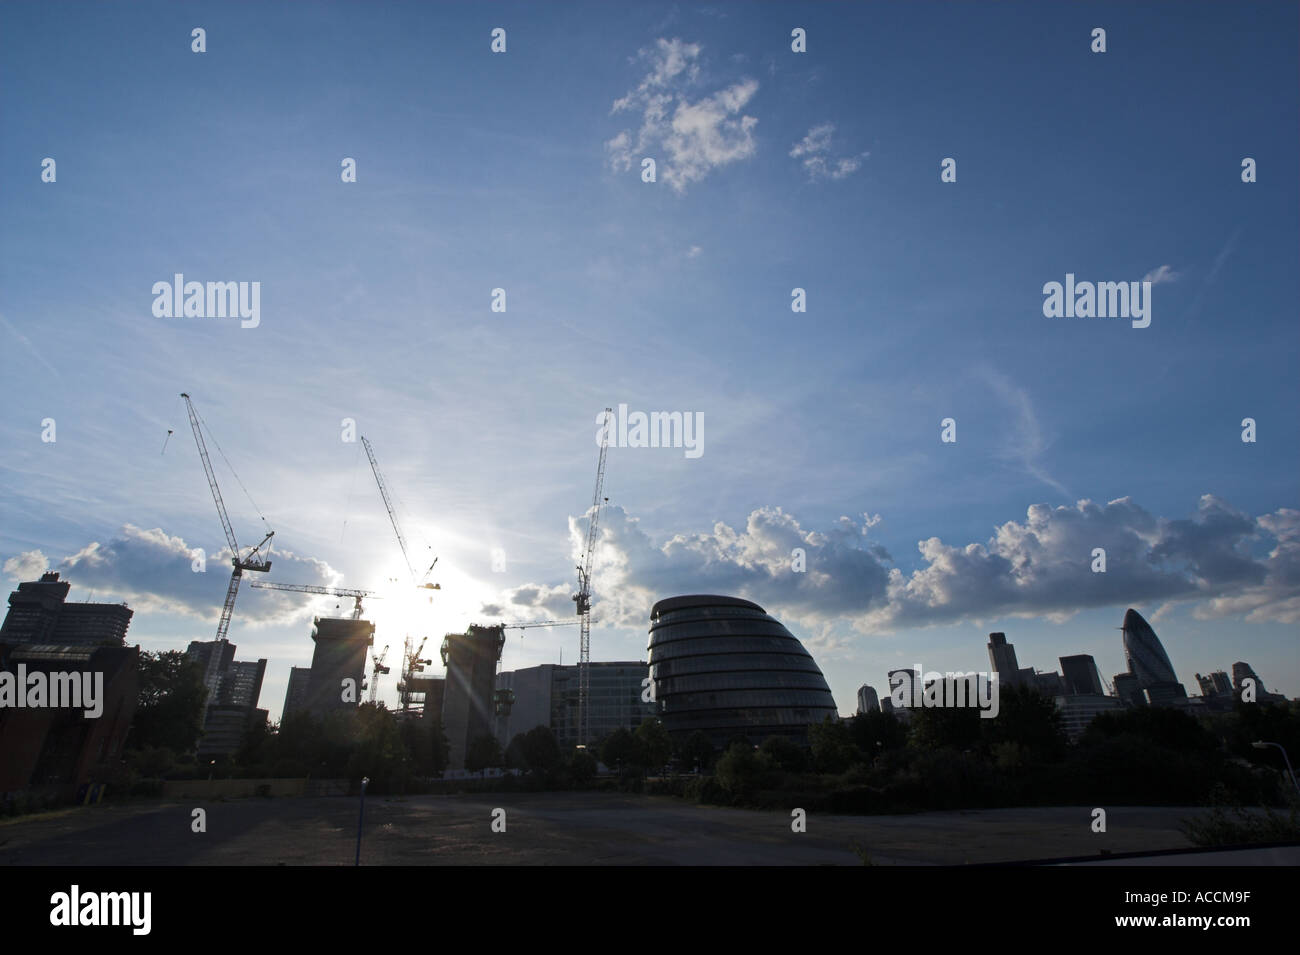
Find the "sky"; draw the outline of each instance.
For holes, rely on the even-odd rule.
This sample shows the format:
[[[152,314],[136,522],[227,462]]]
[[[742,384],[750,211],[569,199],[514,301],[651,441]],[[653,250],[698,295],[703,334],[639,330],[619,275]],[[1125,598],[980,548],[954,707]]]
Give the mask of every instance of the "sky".
[[[274,528],[272,581],[374,589],[367,613],[395,665],[408,632],[440,639],[469,625],[568,617],[595,478],[601,409],[681,413],[699,429],[691,447],[610,447],[595,563],[592,659],[644,660],[652,604],[677,593],[727,593],[757,601],[806,643],[847,716],[863,682],[885,690],[887,669],[987,670],[987,633],[1004,630],[1024,666],[1055,671],[1059,655],[1093,653],[1105,678],[1126,669],[1118,629],[1128,606],[1150,619],[1190,693],[1197,674],[1249,661],[1270,690],[1300,694],[1300,474],[1297,6],[1282,3],[1077,4],[0,4],[0,586],[59,570],[77,600],[125,601],[136,611],[128,638],[155,652],[214,637],[230,557],[179,393],[192,395],[241,549]],[[278,718],[290,667],[310,664],[312,619],[351,602],[242,587],[229,630],[239,659],[269,659],[261,704]],[[1076,282],[1148,282],[1149,326],[1114,317],[1047,317],[1045,285]],[[259,283],[257,320],[160,314],[154,285],[186,281]],[[502,669],[577,660],[577,627],[509,631]],[[371,440],[416,565],[438,558],[433,598],[415,595],[358,436]],[[397,665],[379,695],[394,703]]]

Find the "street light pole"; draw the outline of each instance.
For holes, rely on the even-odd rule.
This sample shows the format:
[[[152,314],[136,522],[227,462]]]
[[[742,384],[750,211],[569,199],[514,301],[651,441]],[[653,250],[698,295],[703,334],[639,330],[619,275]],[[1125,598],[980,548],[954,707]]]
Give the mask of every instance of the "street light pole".
[[[355,859],[354,865],[359,867],[359,862],[362,832],[362,827],[364,816],[364,804],[366,789],[369,781],[367,777],[363,777],[361,782],[360,805]]]
[[[1295,788],[1300,794],[1300,782],[1298,782],[1287,753],[1284,747],[1279,743],[1259,740],[1252,743],[1253,747],[1261,750],[1271,746],[1276,748],[1281,751],[1289,774]]]

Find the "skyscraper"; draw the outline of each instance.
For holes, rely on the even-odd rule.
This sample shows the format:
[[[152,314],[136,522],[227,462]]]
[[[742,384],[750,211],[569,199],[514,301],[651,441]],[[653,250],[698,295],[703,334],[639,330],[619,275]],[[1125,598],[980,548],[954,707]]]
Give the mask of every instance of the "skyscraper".
[[[859,715],[880,709],[880,704],[878,695],[875,689],[868,685],[864,684],[857,692],[857,712]]]
[[[1000,684],[1004,686],[1012,686],[1020,683],[1021,675],[1014,647],[1006,641],[1005,632],[991,632],[989,636],[988,651],[992,670],[998,674]]]
[[[1065,693],[1069,695],[1104,695],[1104,690],[1100,675],[1094,659],[1091,655],[1081,654],[1059,658]]]
[[[1136,610],[1129,608],[1126,612],[1122,625],[1124,650],[1130,673],[1136,678],[1138,686],[1151,705],[1165,705],[1187,697],[1185,690],[1178,681],[1171,662],[1155,632]]]
[[[0,642],[61,646],[125,646],[125,637],[133,612],[124,604],[66,602],[71,583],[61,580],[58,571],[42,574],[38,581],[22,582],[9,597],[9,610],[0,629]]]

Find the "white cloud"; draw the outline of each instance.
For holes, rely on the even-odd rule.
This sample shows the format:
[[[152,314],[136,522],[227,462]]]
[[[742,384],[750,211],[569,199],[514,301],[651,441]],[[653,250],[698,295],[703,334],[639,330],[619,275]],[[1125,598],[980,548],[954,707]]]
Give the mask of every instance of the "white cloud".
[[[1085,499],[1068,506],[1031,505],[1023,522],[1007,521],[987,541],[948,545],[935,536],[917,543],[923,565],[909,574],[896,567],[890,554],[867,535],[880,516],[841,517],[824,531],[809,530],[778,506],[755,509],[739,531],[720,521],[709,530],[653,541],[621,507],[610,506],[602,515],[601,541],[594,571],[594,613],[609,626],[644,628],[655,601],[682,593],[714,592],[752,598],[782,620],[832,645],[831,626],[844,620],[866,633],[1011,616],[1064,620],[1083,609],[1117,606],[1169,605],[1191,601],[1198,617],[1245,613],[1248,621],[1300,622],[1300,511],[1285,509],[1253,520],[1212,495],[1204,495],[1191,519],[1158,518],[1125,497],[1102,506]],[[509,606],[512,620],[571,615],[573,585],[528,585],[511,590],[491,610],[493,614]],[[569,519],[575,557],[583,539],[586,518]],[[1106,549],[1107,572],[1092,573],[1093,548]],[[791,554],[796,547],[806,550],[806,573],[793,572]],[[1277,543],[1263,558],[1250,555],[1249,546],[1265,539]]]
[[[757,150],[753,131],[758,119],[742,113],[759,88],[756,80],[745,78],[692,102],[687,95],[687,89],[699,81],[701,45],[660,38],[653,47],[641,50],[638,58],[649,61],[650,70],[635,88],[613,102],[611,113],[641,111],[642,121],[639,131],[623,130],[605,143],[611,167],[617,171],[626,171],[648,154],[655,157],[659,176],[679,194],[717,168],[752,157]]]
[[[830,152],[835,126],[828,122],[811,128],[802,140],[794,145],[789,154],[792,158],[803,159],[802,165],[812,181],[829,179],[840,180],[857,171],[869,153],[865,152],[851,156],[831,157]]]
[[[21,582],[35,580],[48,569],[49,563],[43,552],[38,549],[24,552],[6,560],[3,566],[3,570],[7,577]]]
[[[1161,265],[1156,269],[1149,272],[1144,276],[1143,281],[1148,281],[1155,285],[1161,284],[1167,282],[1174,282],[1180,277],[1181,273],[1176,272],[1168,265]]]
[[[59,561],[53,568],[80,593],[83,588],[96,593],[96,599],[126,601],[136,612],[176,614],[215,621],[219,615],[231,571],[229,548],[206,554],[206,571],[192,571],[193,548],[181,538],[169,535],[158,527],[148,531],[127,523],[115,539],[91,542],[76,553]],[[250,593],[249,582],[263,575],[246,575],[237,608],[241,622],[261,625],[284,624],[311,616],[311,602],[302,595],[259,590]],[[325,562],[278,550],[274,555],[275,570],[294,582],[337,587],[342,577]],[[6,562],[5,569],[33,570],[38,565],[29,552]],[[38,572],[23,579],[34,579]]]

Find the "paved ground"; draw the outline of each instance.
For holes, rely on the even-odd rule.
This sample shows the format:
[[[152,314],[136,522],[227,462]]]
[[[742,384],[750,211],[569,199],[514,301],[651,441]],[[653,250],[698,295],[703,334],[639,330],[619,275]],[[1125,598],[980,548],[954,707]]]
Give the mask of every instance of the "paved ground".
[[[889,816],[810,815],[805,833],[793,833],[789,813],[701,807],[674,798],[595,793],[546,793],[368,798],[361,863],[373,865],[504,864],[541,865],[860,865],[859,846],[875,865],[954,864],[1003,861],[1189,847],[1178,822],[1195,808],[1108,807],[1108,832],[1091,832],[1091,807],[984,810]],[[85,808],[0,823],[0,865],[349,865],[354,862],[357,798],[316,798],[239,799],[222,802],[166,802]],[[193,808],[207,809],[207,833],[191,832]],[[492,810],[506,810],[506,832],[491,832]]]

